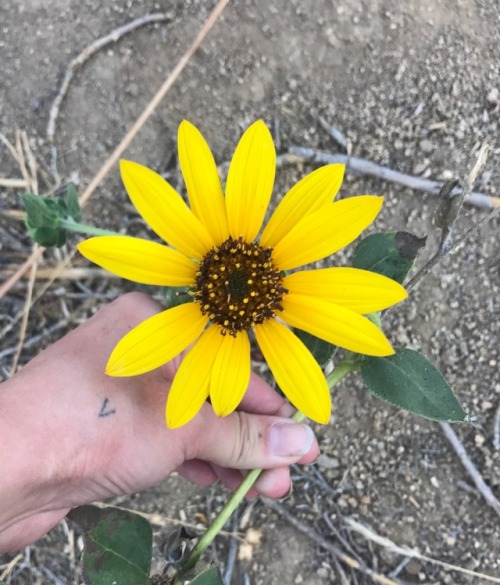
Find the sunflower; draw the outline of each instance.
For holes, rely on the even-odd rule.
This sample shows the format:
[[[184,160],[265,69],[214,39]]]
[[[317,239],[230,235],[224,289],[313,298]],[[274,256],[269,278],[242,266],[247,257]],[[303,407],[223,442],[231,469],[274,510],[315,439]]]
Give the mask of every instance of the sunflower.
[[[324,375],[314,357],[290,328],[298,328],[348,350],[366,355],[385,356],[394,353],[389,341],[375,324],[363,315],[382,310],[404,299],[408,295],[402,286],[387,277],[351,267],[294,270],[324,258],[346,246],[374,221],[382,205],[383,197],[366,195],[333,201],[343,179],[344,165],[327,165],[305,176],[283,197],[258,239],[273,188],[277,158],[271,134],[261,119],[244,131],[229,168],[224,196],[213,155],[200,132],[190,122],[182,121],[178,134],[179,159],[190,205],[158,174],[138,163],[123,160],[120,164],[121,177],[132,202],[145,221],[167,245],[125,235],[94,237],[79,244],[78,249],[86,258],[121,277],[144,284],[188,288],[192,301],[170,308],[142,322],[121,339],[110,356],[106,371],[111,376],[133,376],[158,368],[193,344],[179,367],[169,393],[166,410],[167,425],[173,429],[191,421],[209,396],[216,415],[227,416],[238,406],[248,386],[251,368],[249,331],[253,334],[280,388],[294,406],[312,420],[325,424],[330,419],[331,399]]]

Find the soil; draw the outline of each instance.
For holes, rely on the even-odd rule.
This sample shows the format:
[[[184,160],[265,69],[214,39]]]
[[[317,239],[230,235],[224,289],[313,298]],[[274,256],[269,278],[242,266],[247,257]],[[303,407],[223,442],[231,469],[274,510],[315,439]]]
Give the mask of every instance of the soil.
[[[180,187],[175,146],[178,123],[186,117],[202,129],[219,162],[228,161],[242,129],[261,116],[273,130],[280,153],[295,145],[337,152],[340,147],[318,123],[317,113],[345,135],[348,152],[407,173],[439,179],[465,178],[483,141],[494,147],[475,188],[494,197],[500,195],[500,6],[497,0],[422,0],[418,2],[343,0],[246,2],[233,0],[157,110],[125,154],[165,174]],[[191,42],[215,3],[196,0],[169,2],[101,2],[94,0],[2,0],[0,7],[0,132],[13,143],[16,129],[25,130],[38,165],[41,193],[71,179],[83,190]],[[500,578],[500,519],[478,493],[438,425],[396,410],[371,397],[353,375],[335,391],[331,425],[316,428],[323,456],[307,469],[294,469],[295,490],[280,506],[324,538],[395,583],[470,584],[488,581],[395,553],[347,527],[346,519],[354,519],[397,544],[412,548],[433,559]],[[476,230],[457,254],[445,257],[385,324],[392,342],[421,350],[440,368],[474,421],[455,429],[486,483],[500,499],[500,464],[499,429],[500,297],[498,221],[492,220]],[[340,562],[261,501],[243,505],[237,529],[262,536],[241,548],[231,583],[273,584],[372,583],[374,579]],[[132,285],[114,279],[86,280],[81,285],[66,279],[53,283],[32,308],[21,364]],[[429,239],[420,264],[434,252],[439,236],[431,222],[437,199],[376,179],[348,174],[341,194],[377,193],[387,198],[375,229],[407,230]],[[80,584],[78,535],[64,523],[23,553],[23,557],[3,576],[7,583]],[[155,489],[117,502],[131,508],[164,515],[161,535],[173,526],[166,517],[197,525],[216,514],[228,494],[220,487],[199,490],[174,477]],[[53,150],[46,136],[49,111],[68,63],[91,42],[138,16],[161,11],[170,14],[167,22],[141,27],[95,55],[76,72],[58,117]],[[115,168],[85,206],[86,219],[102,227],[147,233],[126,198]],[[2,272],[5,278],[30,255],[31,245],[18,216],[20,189],[0,187],[0,233]],[[9,374],[20,323],[11,324],[26,298],[26,280],[21,280],[1,301],[0,327],[3,333],[0,367],[4,378]],[[280,169],[275,193],[281,193],[312,167],[306,164]],[[21,178],[18,164],[0,142],[0,178]],[[485,216],[485,210],[467,207],[455,226],[458,237]],[[223,568],[230,540],[222,535],[213,553]],[[58,252],[46,252],[42,268],[71,253],[71,245]],[[334,258],[336,262],[347,261],[352,249]],[[0,557],[0,574],[12,556]],[[44,284],[36,281],[35,297]]]

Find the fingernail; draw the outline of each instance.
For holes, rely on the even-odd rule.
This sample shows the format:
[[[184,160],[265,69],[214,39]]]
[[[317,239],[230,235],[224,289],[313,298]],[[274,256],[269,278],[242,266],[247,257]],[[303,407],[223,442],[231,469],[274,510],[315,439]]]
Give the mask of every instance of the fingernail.
[[[289,422],[277,422],[272,424],[269,430],[269,448],[272,454],[278,456],[287,457],[302,456],[309,452],[314,442],[314,434],[312,430],[308,425]]]

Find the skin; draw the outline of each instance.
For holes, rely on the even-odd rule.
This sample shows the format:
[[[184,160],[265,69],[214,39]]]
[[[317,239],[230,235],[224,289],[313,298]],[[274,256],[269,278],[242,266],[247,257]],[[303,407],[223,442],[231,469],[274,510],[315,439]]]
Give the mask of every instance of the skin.
[[[0,481],[0,552],[12,551],[35,541],[46,533],[75,506],[146,489],[162,481],[174,471],[200,485],[207,485],[219,479],[233,490],[242,478],[242,470],[261,467],[266,469],[250,495],[262,494],[271,497],[281,497],[290,491],[289,465],[297,462],[310,463],[318,456],[318,446],[309,428],[289,421],[293,408],[260,378],[254,375],[238,411],[224,418],[217,418],[208,402],[188,425],[172,430],[166,427],[164,415],[168,390],[182,357],[177,357],[162,368],[143,375],[127,378],[112,378],[104,374],[106,361],[115,344],[126,332],[161,308],[147,296],[132,292],[113,302],[61,340],[41,353],[12,378],[0,386],[0,459],[2,466]]]

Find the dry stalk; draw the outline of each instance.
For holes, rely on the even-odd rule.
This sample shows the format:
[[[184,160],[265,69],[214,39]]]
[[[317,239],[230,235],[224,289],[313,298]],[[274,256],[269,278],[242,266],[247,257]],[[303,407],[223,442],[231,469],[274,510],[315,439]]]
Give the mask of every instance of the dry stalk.
[[[14,558],[5,565],[1,565],[4,570],[0,573],[0,580],[6,579],[10,574],[14,568],[17,564],[23,561],[24,557],[22,554],[17,554]]]
[[[9,189],[25,189],[29,188],[27,182],[23,179],[19,179],[11,178],[13,179],[5,178],[0,178],[0,187],[1,187]]]
[[[500,517],[500,503],[489,486],[487,485],[482,476],[470,458],[464,446],[452,428],[450,424],[446,423],[441,423],[441,427],[447,439],[450,443],[465,469],[473,481],[477,489],[487,504],[493,509],[496,514]]]
[[[20,357],[25,341],[30,310],[32,305],[33,292],[37,269],[37,263],[35,262],[32,266],[30,272],[26,294],[25,304],[22,313],[22,317],[20,327],[19,338],[10,371],[10,378],[16,373]]]
[[[33,193],[38,194],[37,165],[35,158],[32,152],[26,132],[18,130],[15,137],[15,146],[11,145],[4,136],[2,141],[6,144],[11,153],[18,164],[22,175],[28,189]],[[19,360],[24,344],[32,301],[33,292],[37,269],[37,264],[35,261],[31,267],[26,295],[25,303],[22,311],[22,315],[18,341],[11,368],[10,375],[12,376],[16,372]],[[37,243],[33,245],[34,251],[38,247]]]
[[[323,165],[337,163],[346,164],[346,170],[356,174],[370,176],[407,187],[411,189],[437,195],[442,187],[440,182],[420,177],[412,176],[373,162],[369,160],[344,154],[336,154],[298,146],[293,146],[288,149],[288,153],[283,155],[279,161],[283,164],[311,163]],[[500,207],[500,197],[491,196],[478,192],[470,192],[466,198],[465,202],[483,209],[492,210]]]
[[[344,518],[345,523],[353,530],[361,534],[364,538],[373,542],[389,550],[395,554],[403,555],[409,558],[414,558],[440,566],[447,570],[456,572],[482,579],[495,583],[500,583],[500,578],[477,572],[455,565],[450,564],[424,555],[413,549],[398,545],[389,539],[378,534],[364,525],[350,518]]]

